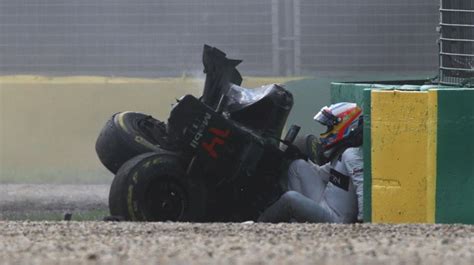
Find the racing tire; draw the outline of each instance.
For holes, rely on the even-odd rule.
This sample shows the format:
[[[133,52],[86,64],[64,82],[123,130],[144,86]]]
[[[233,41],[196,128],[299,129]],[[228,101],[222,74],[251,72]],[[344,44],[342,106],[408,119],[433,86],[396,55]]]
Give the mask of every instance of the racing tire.
[[[95,147],[97,155],[104,166],[113,173],[116,174],[121,165],[133,157],[143,153],[157,151],[167,147],[166,129],[166,125],[158,120],[149,115],[137,112],[121,112],[113,115],[106,123],[102,129],[96,141]]]
[[[175,153],[167,151],[142,154],[126,162],[120,169],[114,179],[111,186],[109,196],[109,208],[111,216],[119,216],[127,221],[179,221],[196,222],[205,221],[206,214],[207,196],[206,186],[200,179],[188,177],[186,173],[184,165],[180,161],[179,156]]]

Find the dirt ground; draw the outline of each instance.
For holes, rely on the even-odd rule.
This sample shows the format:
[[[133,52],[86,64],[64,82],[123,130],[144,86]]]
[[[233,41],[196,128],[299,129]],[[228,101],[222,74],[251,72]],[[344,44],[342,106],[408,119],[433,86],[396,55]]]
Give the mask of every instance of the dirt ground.
[[[89,220],[96,220],[107,211],[108,185],[2,185],[0,195],[0,244],[0,264],[222,264],[430,264],[474,264],[474,226],[462,225],[415,225],[361,224],[351,225],[307,224],[214,223],[208,224],[178,223],[116,223],[97,221],[17,221],[21,219],[40,219],[39,212],[43,213],[43,217],[50,218],[56,213],[73,212],[73,220],[78,220],[76,213],[91,211],[97,214],[93,217],[89,216]]]

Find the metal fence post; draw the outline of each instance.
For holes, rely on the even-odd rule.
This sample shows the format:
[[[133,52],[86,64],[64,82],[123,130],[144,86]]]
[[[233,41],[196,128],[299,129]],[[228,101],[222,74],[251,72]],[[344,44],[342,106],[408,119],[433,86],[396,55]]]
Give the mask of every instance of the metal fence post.
[[[271,15],[272,25],[272,61],[273,75],[277,76],[280,75],[280,47],[279,42],[280,38],[279,15],[279,0],[272,0],[271,3],[271,9],[272,17]]]
[[[284,72],[286,76],[291,76],[294,70],[293,63],[294,56],[293,51],[294,38],[293,33],[293,0],[284,0],[284,19],[283,17],[284,24],[284,37],[281,39],[285,42],[284,48],[284,52],[285,56],[284,65],[285,69]]]
[[[301,7],[300,3],[301,4],[300,0],[294,0],[293,3],[293,21],[294,30],[293,28],[294,42],[294,75],[301,75]]]

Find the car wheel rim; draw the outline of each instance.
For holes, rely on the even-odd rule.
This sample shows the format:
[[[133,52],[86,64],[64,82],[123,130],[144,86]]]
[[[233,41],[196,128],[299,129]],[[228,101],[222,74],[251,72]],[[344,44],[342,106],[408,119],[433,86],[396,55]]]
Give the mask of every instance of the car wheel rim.
[[[161,180],[157,180],[153,182],[149,186],[146,198],[146,210],[145,211],[146,219],[150,221],[177,221],[181,219],[187,206],[187,197],[185,191],[179,184],[172,180],[163,179]]]

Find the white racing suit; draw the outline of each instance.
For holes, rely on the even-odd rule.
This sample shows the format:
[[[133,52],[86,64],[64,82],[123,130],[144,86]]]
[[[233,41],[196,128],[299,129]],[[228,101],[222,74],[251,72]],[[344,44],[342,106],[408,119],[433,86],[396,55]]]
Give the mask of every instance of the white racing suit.
[[[302,222],[308,222],[353,223],[357,221],[362,221],[363,205],[363,160],[362,147],[357,147],[353,148],[347,148],[341,155],[330,162],[322,166],[318,166],[310,162],[303,160],[296,160],[290,166],[288,173],[288,185],[289,191],[262,213],[259,219],[260,222],[287,222],[291,221]]]

